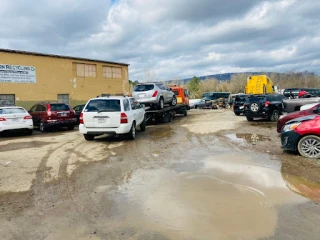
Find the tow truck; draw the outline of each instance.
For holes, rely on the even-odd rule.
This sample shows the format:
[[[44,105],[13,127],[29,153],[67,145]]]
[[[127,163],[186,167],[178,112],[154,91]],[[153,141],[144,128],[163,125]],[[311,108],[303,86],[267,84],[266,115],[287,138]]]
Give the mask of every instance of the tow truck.
[[[158,123],[160,122],[165,123],[172,122],[173,119],[176,114],[180,114],[184,116],[187,116],[187,105],[185,104],[178,104],[174,106],[166,106],[162,109],[161,110],[149,108],[145,108],[145,112],[146,118],[147,123]]]

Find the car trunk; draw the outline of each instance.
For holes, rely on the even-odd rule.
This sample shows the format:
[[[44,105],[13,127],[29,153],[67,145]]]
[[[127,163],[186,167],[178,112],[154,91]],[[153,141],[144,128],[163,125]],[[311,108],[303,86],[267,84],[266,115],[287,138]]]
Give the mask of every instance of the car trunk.
[[[58,103],[60,104],[50,104],[50,109],[47,110],[51,112],[51,118],[54,119],[59,119],[61,120],[72,117],[73,114],[71,110],[70,109],[69,105],[61,103],[62,104]]]
[[[84,125],[89,128],[116,128],[120,126],[121,116],[121,111],[120,100],[116,99],[94,99],[96,100],[91,100],[86,107],[84,111],[83,117]]]
[[[8,108],[4,109],[0,109],[0,119],[2,118],[6,119],[1,121],[4,125],[16,125],[20,124],[24,121],[24,117],[30,115],[23,109],[15,108],[9,109],[11,108]]]
[[[135,87],[133,92],[132,95],[133,97],[138,99],[145,98],[149,98],[153,97],[153,93],[154,94],[156,90],[154,89],[154,85],[152,84],[146,84],[142,85],[139,85]]]

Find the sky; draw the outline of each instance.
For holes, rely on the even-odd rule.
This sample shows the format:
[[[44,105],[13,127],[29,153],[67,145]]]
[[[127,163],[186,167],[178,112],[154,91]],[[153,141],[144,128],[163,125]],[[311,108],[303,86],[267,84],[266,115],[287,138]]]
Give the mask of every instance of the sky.
[[[306,71],[320,73],[320,1],[316,0],[200,0],[194,1],[178,0],[17,0],[0,0],[0,48],[4,48],[81,57],[129,63],[129,80],[171,80],[197,76],[234,72],[295,72]]]

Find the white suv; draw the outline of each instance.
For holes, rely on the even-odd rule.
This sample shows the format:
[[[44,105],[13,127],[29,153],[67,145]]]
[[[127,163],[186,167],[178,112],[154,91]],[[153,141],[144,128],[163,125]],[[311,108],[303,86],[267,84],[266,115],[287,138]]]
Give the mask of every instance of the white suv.
[[[80,123],[79,126],[79,130],[87,141],[93,141],[95,136],[106,134],[122,135],[125,134],[131,139],[135,139],[136,131],[136,127],[139,126],[141,131],[145,131],[146,126],[145,111],[142,105],[138,101],[131,97],[109,96],[111,97],[102,97],[90,99],[84,107],[79,119]]]

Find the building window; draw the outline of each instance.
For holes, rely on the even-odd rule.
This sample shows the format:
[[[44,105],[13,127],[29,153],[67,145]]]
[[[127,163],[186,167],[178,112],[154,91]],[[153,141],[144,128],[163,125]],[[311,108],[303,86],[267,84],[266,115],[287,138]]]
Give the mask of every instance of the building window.
[[[69,94],[59,94],[57,95],[58,103],[65,103],[69,104]]]
[[[106,78],[120,78],[121,80],[122,76],[122,71],[121,67],[111,67],[103,66],[103,77]]]
[[[0,106],[3,105],[1,106],[11,105],[15,105],[15,95],[13,94],[0,94]]]
[[[96,77],[96,65],[92,64],[89,64],[75,63],[75,68],[76,76],[79,77]]]

